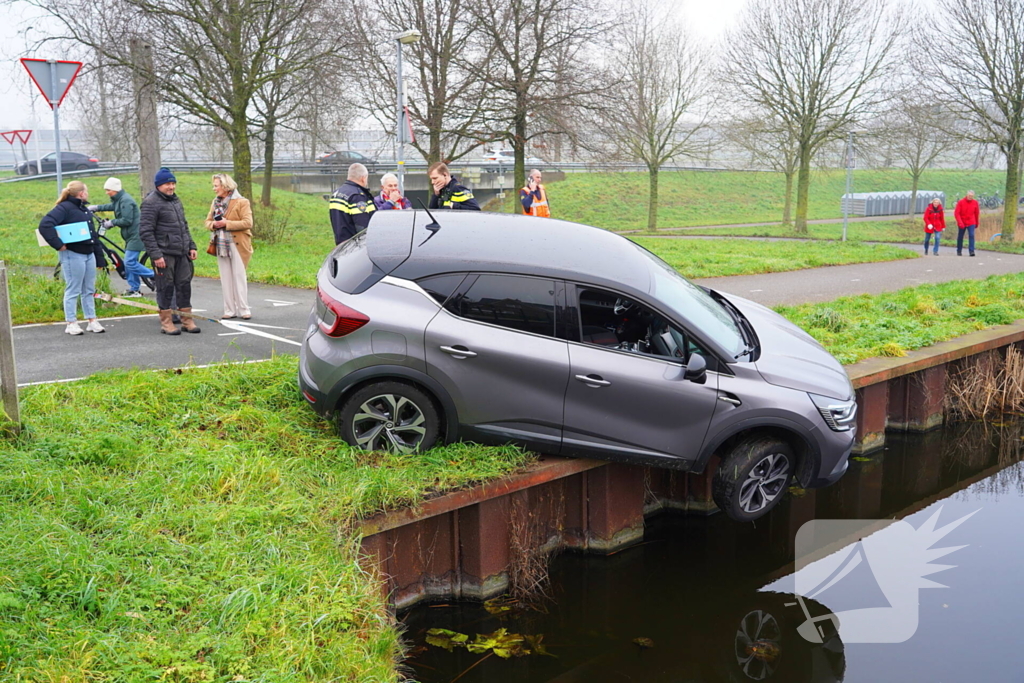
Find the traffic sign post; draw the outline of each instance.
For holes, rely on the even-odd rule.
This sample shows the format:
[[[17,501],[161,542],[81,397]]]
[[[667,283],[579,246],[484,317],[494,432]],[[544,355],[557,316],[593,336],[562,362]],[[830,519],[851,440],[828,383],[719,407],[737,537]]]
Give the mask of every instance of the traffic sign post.
[[[56,158],[55,157],[58,192],[58,196],[62,188],[62,163],[60,141],[59,109],[62,102],[82,67],[82,62],[21,58],[21,62],[28,72],[33,81],[53,110],[54,118],[54,135]],[[42,168],[36,169],[41,172]]]

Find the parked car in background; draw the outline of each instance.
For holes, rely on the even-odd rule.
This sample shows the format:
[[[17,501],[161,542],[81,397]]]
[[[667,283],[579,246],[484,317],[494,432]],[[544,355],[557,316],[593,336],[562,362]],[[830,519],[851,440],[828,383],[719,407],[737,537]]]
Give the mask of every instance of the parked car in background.
[[[482,160],[488,172],[493,172],[501,168],[511,169],[514,165],[514,151],[510,149],[503,149],[489,152],[484,155]],[[526,156],[525,161],[528,170],[532,168],[542,168],[544,161],[534,156]]]
[[[715,502],[732,519],[750,521],[765,514],[780,501],[793,479],[806,489],[830,484],[846,473],[855,435],[856,404],[852,385],[842,365],[808,334],[765,306],[691,283],[660,258],[626,238],[601,229],[565,221],[507,214],[440,211],[434,223],[423,211],[386,211],[375,214],[370,229],[334,248],[317,274],[318,292],[301,348],[298,383],[305,398],[317,412],[336,421],[341,437],[355,448],[410,453],[459,439],[495,444],[513,443],[547,454],[605,459],[699,473],[718,460],[712,491]]]
[[[73,152],[61,152],[62,171],[69,171],[95,169],[99,167],[98,159],[89,155]],[[21,175],[33,175],[39,173],[56,173],[56,152],[52,152],[42,157],[41,162],[42,170],[38,170],[39,163],[34,158],[23,162],[16,167],[16,174]]]
[[[315,160],[315,163],[324,167],[333,170],[339,169],[346,170],[348,166],[354,163],[361,163],[367,167],[368,171],[372,173],[377,171],[377,161],[360,153],[352,151],[335,151],[318,156]]]

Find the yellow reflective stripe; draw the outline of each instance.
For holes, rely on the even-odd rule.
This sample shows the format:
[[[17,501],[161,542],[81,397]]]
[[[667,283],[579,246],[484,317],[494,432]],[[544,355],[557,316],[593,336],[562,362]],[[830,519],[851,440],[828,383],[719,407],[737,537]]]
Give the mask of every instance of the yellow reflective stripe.
[[[330,210],[337,210],[347,214],[355,215],[372,213],[376,208],[372,201],[366,203],[364,208],[360,209],[358,205],[341,198],[332,198],[329,203]]]
[[[451,200],[457,202],[463,202],[473,198],[472,192],[467,191],[465,192],[460,192],[452,194]]]

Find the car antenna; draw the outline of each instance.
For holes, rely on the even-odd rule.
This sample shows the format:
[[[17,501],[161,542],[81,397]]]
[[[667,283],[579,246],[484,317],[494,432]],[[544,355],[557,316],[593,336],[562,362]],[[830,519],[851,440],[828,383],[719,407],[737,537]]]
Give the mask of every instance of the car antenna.
[[[418,198],[414,198],[427,213],[431,220],[431,222],[424,227],[431,233],[419,246],[423,246],[428,241],[442,228],[425,204]]]

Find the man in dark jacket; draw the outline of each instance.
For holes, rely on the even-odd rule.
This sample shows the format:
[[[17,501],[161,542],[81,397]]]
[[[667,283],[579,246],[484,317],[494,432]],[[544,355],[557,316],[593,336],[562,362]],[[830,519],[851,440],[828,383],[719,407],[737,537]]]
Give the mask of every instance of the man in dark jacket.
[[[139,235],[139,209],[134,199],[123,190],[121,180],[111,177],[104,183],[104,189],[112,201],[106,204],[89,206],[90,211],[114,211],[114,220],[105,220],[102,225],[107,228],[116,227],[120,228],[121,237],[125,242],[125,268],[128,290],[122,295],[127,298],[140,297],[141,277],[151,278],[155,275],[153,271],[139,263],[139,256],[145,247]]]
[[[151,258],[156,274],[157,299],[162,333],[172,335],[180,335],[180,330],[173,325],[171,309],[175,302],[182,315],[182,330],[195,334],[201,332],[191,316],[191,281],[194,271],[192,262],[197,256],[196,246],[191,236],[180,199],[176,196],[176,178],[168,168],[160,168],[154,179],[155,190],[143,200],[140,215],[140,236]]]
[[[346,182],[337,188],[330,199],[329,214],[336,245],[353,237],[367,227],[371,216],[376,209],[374,199],[368,187],[368,170],[363,164],[353,163],[349,168]]]
[[[430,166],[428,170],[428,176],[432,185],[433,190],[428,207],[432,209],[438,208],[447,209],[480,211],[481,209],[470,189],[459,183],[457,178],[451,175],[446,164],[439,162]]]

